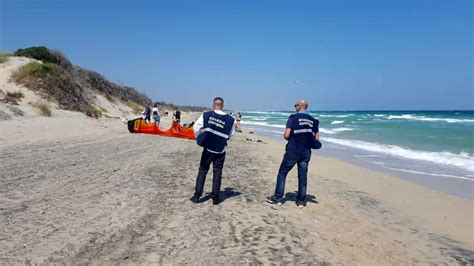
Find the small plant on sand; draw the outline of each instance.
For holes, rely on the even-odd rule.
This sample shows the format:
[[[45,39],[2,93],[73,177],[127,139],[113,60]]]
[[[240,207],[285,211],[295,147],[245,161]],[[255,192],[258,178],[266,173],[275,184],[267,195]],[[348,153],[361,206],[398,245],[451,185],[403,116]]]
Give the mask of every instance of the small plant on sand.
[[[20,91],[11,92],[7,91],[6,96],[14,99],[18,100],[24,97],[24,94]]]
[[[99,109],[102,113],[106,113],[109,111],[104,107],[99,107]]]
[[[19,84],[21,84],[33,90],[37,90],[41,89],[44,82],[43,81],[56,72],[58,67],[56,65],[49,63],[44,63],[44,64],[36,62],[30,62],[12,73],[11,79]]]
[[[49,104],[46,102],[42,100],[32,103],[32,106],[38,109],[40,115],[43,116],[50,117],[52,116],[52,112]]]
[[[87,116],[96,118],[100,118],[103,114],[101,110],[92,105],[88,105],[90,106],[87,106],[84,112]]]
[[[18,101],[22,99],[24,97],[23,93],[19,91],[13,92],[9,92],[7,91],[4,97],[3,101],[10,104],[17,105],[18,105]]]
[[[2,53],[0,51],[0,64],[4,63],[8,61],[8,54]]]

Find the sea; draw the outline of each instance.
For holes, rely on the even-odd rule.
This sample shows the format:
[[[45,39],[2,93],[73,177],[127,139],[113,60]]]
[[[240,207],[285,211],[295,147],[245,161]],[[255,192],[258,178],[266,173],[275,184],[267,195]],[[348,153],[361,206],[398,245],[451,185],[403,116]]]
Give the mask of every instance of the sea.
[[[393,173],[402,178],[451,194],[465,198],[474,199],[474,111],[313,111],[309,113],[320,121],[319,128],[323,148],[314,152],[320,155],[334,157],[364,166]],[[286,122],[292,111],[247,111],[242,113],[242,126],[258,133],[284,141],[282,137]]]

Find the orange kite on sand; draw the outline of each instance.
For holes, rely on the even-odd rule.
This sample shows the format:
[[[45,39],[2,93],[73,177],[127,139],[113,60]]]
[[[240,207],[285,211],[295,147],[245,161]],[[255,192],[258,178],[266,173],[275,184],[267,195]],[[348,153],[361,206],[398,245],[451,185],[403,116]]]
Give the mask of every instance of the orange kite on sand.
[[[142,117],[136,119],[127,121],[128,129],[131,133],[138,133],[153,134],[172,137],[190,139],[195,140],[196,138],[192,127],[185,127],[181,126],[178,122],[174,121],[171,127],[167,130],[162,130],[153,123],[145,123]]]

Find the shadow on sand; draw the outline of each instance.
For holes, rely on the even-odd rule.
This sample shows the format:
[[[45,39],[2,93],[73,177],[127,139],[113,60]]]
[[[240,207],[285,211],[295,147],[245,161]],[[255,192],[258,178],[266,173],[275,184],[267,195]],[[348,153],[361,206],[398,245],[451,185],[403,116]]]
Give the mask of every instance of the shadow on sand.
[[[296,190],[295,192],[287,192],[285,195],[283,202],[284,203],[288,201],[291,201],[296,202],[297,194]],[[310,203],[312,203],[319,204],[319,203],[314,195],[307,194],[306,199],[307,204]]]
[[[220,203],[224,202],[226,199],[237,196],[241,195],[241,192],[235,191],[234,188],[227,187],[223,190],[225,191],[221,191],[219,197]],[[211,199],[211,193],[208,193],[198,201],[201,203]]]

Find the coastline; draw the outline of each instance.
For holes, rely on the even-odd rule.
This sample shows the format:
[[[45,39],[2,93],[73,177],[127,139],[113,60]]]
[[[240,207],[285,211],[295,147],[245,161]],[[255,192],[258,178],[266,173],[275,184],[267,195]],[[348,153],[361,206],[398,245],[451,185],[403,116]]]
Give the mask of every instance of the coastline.
[[[274,189],[278,167],[284,151],[284,143],[259,134],[237,133],[229,143],[221,190],[224,201],[218,207],[211,204],[194,205],[188,199],[192,194],[201,150],[193,141],[149,135],[128,133],[125,125],[117,120],[104,118],[97,120],[81,117],[61,115],[36,122],[31,119],[1,122],[4,129],[1,134],[2,166],[2,224],[0,246],[2,263],[149,263],[326,263],[363,264],[470,263],[474,262],[472,225],[474,205],[472,201],[451,196],[401,179],[396,176],[351,164],[337,159],[316,155],[311,159],[308,182],[309,203],[305,209],[299,210],[292,201],[297,184],[295,169],[289,174],[286,187],[288,201],[281,207],[268,205],[263,201]],[[194,120],[200,113],[183,114],[183,122]],[[208,173],[205,192],[209,191],[212,175]],[[70,131],[56,126],[64,123],[71,126]],[[170,121],[163,119],[162,127],[166,128]]]
[[[453,196],[469,200],[474,200],[474,183],[471,179],[459,177],[451,176],[434,175],[426,173],[413,171],[407,171],[399,169],[385,167],[378,163],[373,163],[368,160],[362,159],[366,156],[374,156],[370,152],[363,150],[339,145],[324,141],[324,135],[321,140],[323,144],[323,149],[317,151],[313,151],[313,154],[317,154],[324,157],[329,157],[343,161],[361,167],[366,168],[383,173],[395,176],[401,179],[438,191],[446,193]],[[282,136],[282,134],[275,131],[269,131],[254,125],[249,128],[248,129],[256,133],[273,139],[281,142],[285,142]]]

